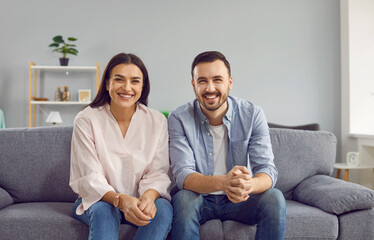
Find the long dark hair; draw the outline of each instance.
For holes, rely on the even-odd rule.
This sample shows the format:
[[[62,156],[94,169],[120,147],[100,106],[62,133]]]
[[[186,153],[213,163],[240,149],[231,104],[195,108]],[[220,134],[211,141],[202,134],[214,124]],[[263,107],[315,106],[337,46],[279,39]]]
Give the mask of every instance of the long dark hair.
[[[106,88],[107,81],[109,81],[110,76],[112,69],[116,66],[120,64],[133,64],[137,66],[141,71],[143,75],[143,87],[141,95],[138,101],[146,106],[147,106],[148,102],[148,97],[150,90],[150,86],[148,74],[147,70],[144,64],[139,57],[133,54],[119,53],[112,58],[107,65],[103,73],[99,89],[97,94],[95,98],[88,106],[93,108],[102,106],[106,104],[106,103],[110,104],[111,99],[109,93]]]

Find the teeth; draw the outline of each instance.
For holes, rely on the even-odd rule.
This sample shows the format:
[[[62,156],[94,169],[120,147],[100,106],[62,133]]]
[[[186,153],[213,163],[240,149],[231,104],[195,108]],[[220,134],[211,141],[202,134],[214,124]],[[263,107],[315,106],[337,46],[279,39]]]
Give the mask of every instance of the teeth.
[[[121,97],[128,98],[132,97],[132,95],[123,94],[119,94]]]
[[[217,96],[206,96],[206,98],[211,99],[215,98]]]

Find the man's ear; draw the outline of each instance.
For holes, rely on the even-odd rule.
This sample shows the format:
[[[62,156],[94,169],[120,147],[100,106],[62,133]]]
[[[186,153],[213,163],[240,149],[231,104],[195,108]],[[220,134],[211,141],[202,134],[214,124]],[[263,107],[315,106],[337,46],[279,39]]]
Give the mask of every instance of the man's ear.
[[[233,85],[233,80],[232,76],[230,76],[229,81],[229,90],[231,90]]]
[[[191,82],[193,89],[194,93],[195,91],[195,86],[194,79],[192,79]]]

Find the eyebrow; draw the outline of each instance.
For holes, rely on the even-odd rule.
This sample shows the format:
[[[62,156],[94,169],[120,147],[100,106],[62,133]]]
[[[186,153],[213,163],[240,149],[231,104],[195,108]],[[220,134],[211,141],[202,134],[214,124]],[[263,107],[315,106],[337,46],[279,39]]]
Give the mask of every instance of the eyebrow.
[[[197,81],[202,80],[206,80],[208,78],[204,77],[199,77],[197,80]]]
[[[124,78],[126,77],[120,74],[115,74],[114,77]],[[140,77],[136,76],[135,77],[131,77],[131,79],[142,79]]]
[[[215,75],[217,76],[213,76],[213,78],[223,78],[223,76],[219,75]]]
[[[224,77],[220,75],[217,75],[212,77],[214,79],[218,78],[222,78]],[[200,80],[207,79],[207,77],[200,77],[196,80]]]

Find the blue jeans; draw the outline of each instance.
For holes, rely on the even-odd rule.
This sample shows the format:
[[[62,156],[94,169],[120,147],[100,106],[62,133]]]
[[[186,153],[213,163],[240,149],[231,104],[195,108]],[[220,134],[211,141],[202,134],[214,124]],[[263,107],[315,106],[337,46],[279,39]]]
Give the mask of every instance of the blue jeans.
[[[136,226],[126,220],[122,211],[110,204],[106,202],[102,201],[97,202],[94,204],[81,215],[76,215],[76,209],[81,203],[83,199],[78,199],[75,203],[73,209],[73,217],[89,226],[89,240],[97,239],[106,240],[118,240],[120,224],[129,224],[136,227]],[[155,202],[157,210],[156,214],[152,222],[145,226],[139,226],[134,239],[165,239],[170,230],[173,216],[173,210],[170,202],[162,198],[158,198]]]
[[[272,188],[260,194],[251,194],[247,201],[238,203],[233,203],[228,199],[226,195],[208,195],[204,196],[194,192],[186,190],[181,190],[173,196],[172,201],[174,212],[174,216],[171,234],[171,239],[176,240],[188,240],[199,239],[199,229],[200,225],[211,219],[220,219],[221,221],[232,220],[251,225],[257,224],[256,239],[261,239],[272,240],[283,239],[285,230],[285,224],[286,206],[283,194],[278,189]]]

